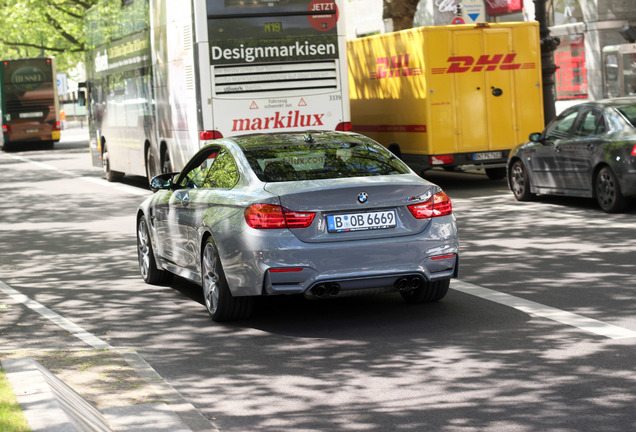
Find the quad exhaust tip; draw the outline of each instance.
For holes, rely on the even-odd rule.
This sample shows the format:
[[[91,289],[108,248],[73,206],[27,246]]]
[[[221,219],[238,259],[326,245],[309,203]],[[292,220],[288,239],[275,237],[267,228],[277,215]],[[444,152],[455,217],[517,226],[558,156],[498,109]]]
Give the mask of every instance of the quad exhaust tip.
[[[422,286],[423,282],[422,277],[418,276],[407,276],[399,278],[395,281],[394,286],[401,291],[407,291],[414,290]]]
[[[340,285],[337,283],[326,283],[317,285],[311,289],[311,293],[317,298],[328,297],[332,297],[337,296],[340,292]]]

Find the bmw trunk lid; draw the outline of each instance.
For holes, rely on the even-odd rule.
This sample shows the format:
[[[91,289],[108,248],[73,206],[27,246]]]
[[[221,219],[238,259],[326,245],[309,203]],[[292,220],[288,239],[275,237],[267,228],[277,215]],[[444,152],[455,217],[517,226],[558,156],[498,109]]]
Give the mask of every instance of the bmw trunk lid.
[[[414,235],[423,231],[430,224],[430,219],[415,219],[409,210],[408,205],[423,203],[441,190],[437,185],[426,182],[413,174],[384,176],[362,177],[353,182],[351,178],[318,180],[297,182],[286,182],[266,183],[265,190],[273,194],[278,195],[282,206],[295,212],[315,212],[314,222],[309,227],[290,229],[302,242],[325,242]]]

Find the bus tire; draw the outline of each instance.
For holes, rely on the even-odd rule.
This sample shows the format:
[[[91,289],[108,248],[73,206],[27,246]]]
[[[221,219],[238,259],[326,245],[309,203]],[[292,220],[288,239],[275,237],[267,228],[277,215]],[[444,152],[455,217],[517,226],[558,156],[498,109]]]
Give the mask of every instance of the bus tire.
[[[155,167],[155,159],[154,154],[150,146],[147,146],[145,154],[146,174],[147,180],[149,185],[150,185],[152,178],[157,175]]]
[[[172,163],[170,157],[169,151],[165,147],[162,151],[161,160],[161,172],[162,174],[166,173],[170,173],[173,172],[173,168]]]
[[[109,153],[107,148],[104,143],[102,154],[102,161],[105,177],[108,182],[113,182],[118,180],[122,178],[125,174],[120,172],[111,170],[110,166]]]

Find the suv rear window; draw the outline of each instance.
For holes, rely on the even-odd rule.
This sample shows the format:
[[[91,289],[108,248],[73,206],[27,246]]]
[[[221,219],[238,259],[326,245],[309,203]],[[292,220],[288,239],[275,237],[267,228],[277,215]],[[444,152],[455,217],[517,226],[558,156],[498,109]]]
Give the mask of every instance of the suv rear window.
[[[251,167],[260,180],[266,182],[276,182],[310,180],[367,176],[406,174],[410,172],[406,165],[381,146],[371,142],[360,143],[356,142],[322,142],[318,143],[301,143],[292,145],[251,148],[244,152]]]

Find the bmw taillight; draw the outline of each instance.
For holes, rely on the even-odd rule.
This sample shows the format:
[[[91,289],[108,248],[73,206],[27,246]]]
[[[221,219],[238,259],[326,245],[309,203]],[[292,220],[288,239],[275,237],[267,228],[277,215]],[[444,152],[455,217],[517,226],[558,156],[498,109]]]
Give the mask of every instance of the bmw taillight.
[[[417,219],[425,219],[442,216],[449,215],[452,213],[452,204],[450,198],[443,192],[439,192],[431,197],[430,199],[423,203],[409,205],[408,208],[412,214]]]
[[[277,205],[265,204],[253,204],[245,210],[244,214],[247,224],[251,227],[257,229],[295,228],[305,228],[310,226],[315,216],[314,212],[296,212]]]

